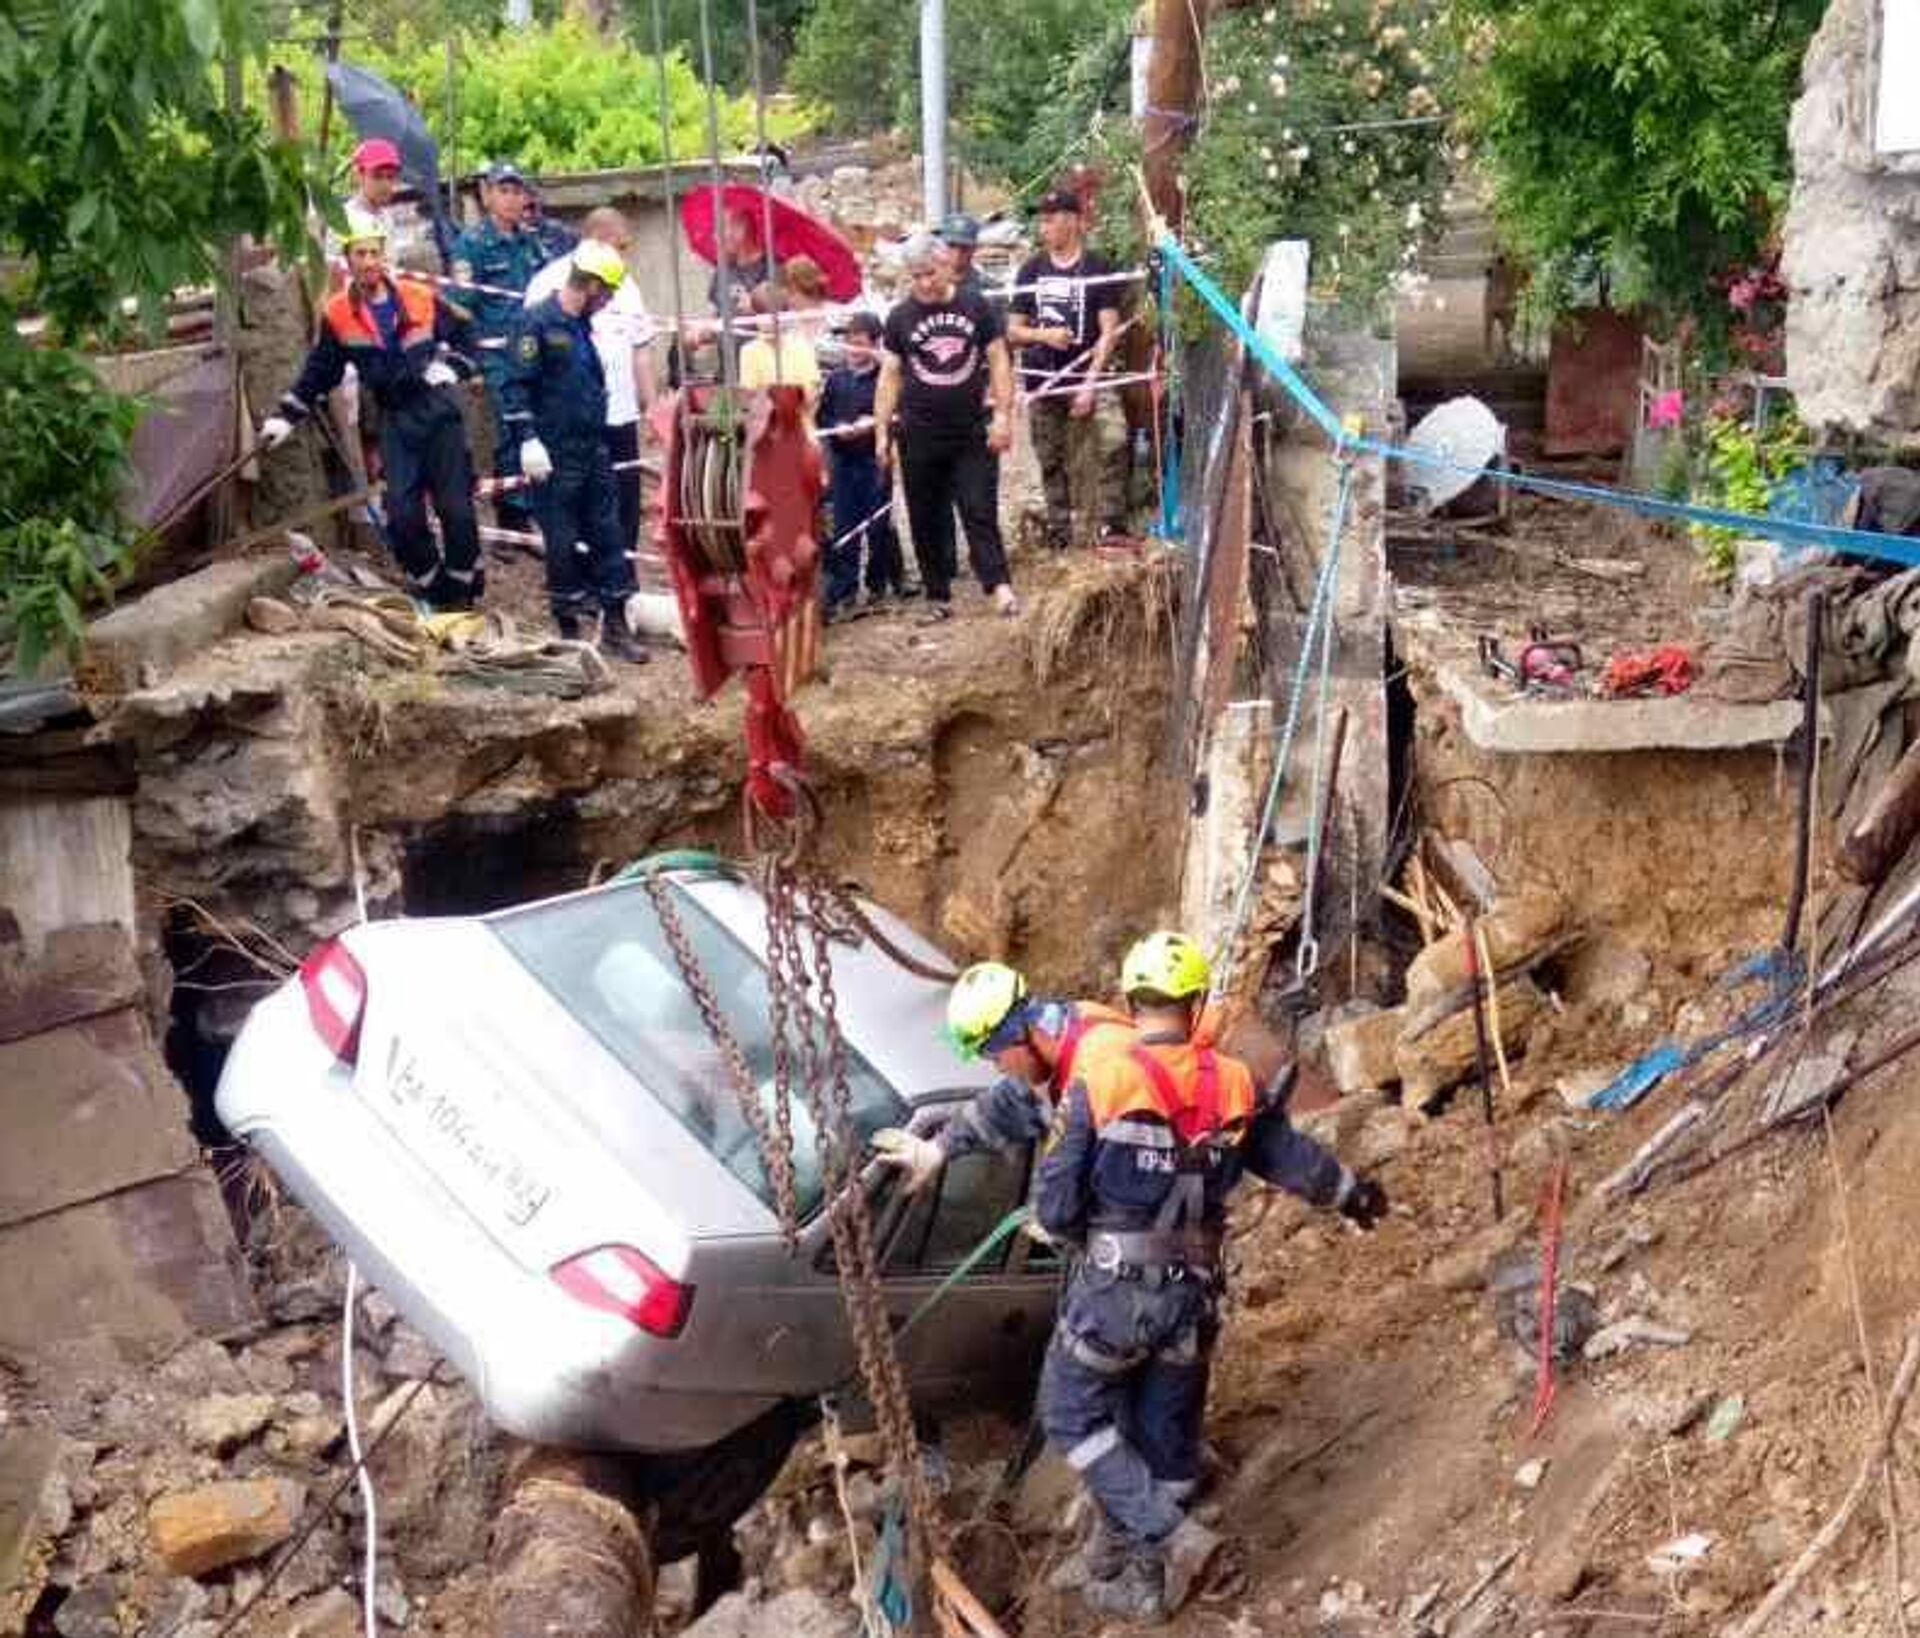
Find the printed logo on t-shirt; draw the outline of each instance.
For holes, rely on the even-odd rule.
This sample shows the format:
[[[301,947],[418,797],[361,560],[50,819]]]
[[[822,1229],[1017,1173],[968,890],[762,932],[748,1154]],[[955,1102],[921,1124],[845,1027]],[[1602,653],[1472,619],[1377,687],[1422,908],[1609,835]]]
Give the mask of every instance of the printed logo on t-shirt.
[[[909,334],[909,367],[915,379],[932,388],[951,388],[966,384],[978,370],[980,355],[977,330],[971,317],[963,312],[941,309],[922,318]]]
[[[1036,297],[1038,326],[1045,328],[1066,327],[1079,336],[1084,318],[1085,286],[1079,278],[1056,275],[1044,275],[1037,280]]]

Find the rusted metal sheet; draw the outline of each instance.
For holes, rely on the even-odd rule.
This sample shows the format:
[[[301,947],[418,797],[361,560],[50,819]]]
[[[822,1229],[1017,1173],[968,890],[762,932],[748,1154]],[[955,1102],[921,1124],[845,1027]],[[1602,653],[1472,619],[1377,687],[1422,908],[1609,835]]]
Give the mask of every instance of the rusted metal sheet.
[[[1632,436],[1638,408],[1642,326],[1630,316],[1603,308],[1568,314],[1553,330],[1549,356],[1544,450],[1550,456],[1620,454]]]

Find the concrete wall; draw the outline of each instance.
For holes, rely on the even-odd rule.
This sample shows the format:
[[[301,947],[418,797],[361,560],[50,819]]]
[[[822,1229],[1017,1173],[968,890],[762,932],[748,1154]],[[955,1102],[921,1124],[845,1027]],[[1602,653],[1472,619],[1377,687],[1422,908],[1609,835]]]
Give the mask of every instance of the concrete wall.
[[[1880,0],[1834,0],[1806,58],[1802,90],[1791,124],[1794,183],[1785,229],[1783,275],[1791,290],[1787,324],[1787,375],[1803,418],[1823,429],[1852,431],[1898,447],[1920,440],[1920,155],[1881,156],[1875,153],[1874,124]]]

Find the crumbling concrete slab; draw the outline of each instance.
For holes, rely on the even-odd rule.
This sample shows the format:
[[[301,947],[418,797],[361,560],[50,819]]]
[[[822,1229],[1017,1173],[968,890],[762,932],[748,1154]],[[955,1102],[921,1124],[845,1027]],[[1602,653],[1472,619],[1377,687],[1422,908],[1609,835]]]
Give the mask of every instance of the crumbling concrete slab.
[[[1689,695],[1615,700],[1498,695],[1505,686],[1489,678],[1485,684],[1459,667],[1442,667],[1437,675],[1442,688],[1457,705],[1468,737],[1481,749],[1502,754],[1603,754],[1649,750],[1719,751],[1777,744],[1789,739],[1802,721],[1802,705],[1792,700],[1755,704],[1733,703]]]
[[[143,982],[126,930],[118,925],[69,927],[49,934],[37,960],[29,957],[23,945],[0,938],[0,1043],[129,1006],[143,995]]]
[[[188,1103],[158,1054],[143,1017],[130,1008],[0,1045],[0,1127],[8,1136],[0,1148],[0,1228],[177,1172],[193,1164],[198,1154],[187,1129]]]
[[[0,1230],[0,1283],[7,1295],[0,1307],[0,1349],[30,1358],[47,1358],[73,1344],[87,1344],[137,1360],[198,1335],[227,1335],[257,1321],[243,1266],[216,1185],[206,1170],[196,1169]]]
[[[53,1515],[60,1504],[57,1498],[59,1465],[66,1441],[52,1429],[22,1427],[0,1432],[0,1632],[21,1632],[45,1579],[45,1560],[51,1556],[51,1539],[65,1524]]]
[[[31,956],[54,931],[71,927],[112,924],[131,934],[134,918],[130,806],[125,798],[56,795],[15,798],[0,802],[0,942],[21,942]]]
[[[90,694],[120,695],[149,685],[240,626],[251,598],[276,594],[290,586],[297,570],[284,552],[217,563],[150,591],[136,601],[120,607],[88,626],[75,680]]]

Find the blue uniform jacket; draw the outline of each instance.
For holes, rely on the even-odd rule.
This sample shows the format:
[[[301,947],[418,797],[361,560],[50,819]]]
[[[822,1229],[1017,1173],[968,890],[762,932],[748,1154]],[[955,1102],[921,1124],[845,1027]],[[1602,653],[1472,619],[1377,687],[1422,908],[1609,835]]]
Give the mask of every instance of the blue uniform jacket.
[[[470,290],[463,298],[473,313],[478,333],[483,339],[500,340],[511,337],[523,309],[522,297],[535,273],[551,259],[538,234],[523,228],[504,234],[490,218],[464,231],[456,242],[453,255],[454,278],[459,281],[502,288],[516,294],[499,296]]]
[[[1058,1134],[1041,1159],[1034,1202],[1041,1225],[1056,1238],[1083,1241],[1090,1229],[1150,1229],[1174,1183],[1170,1142],[1155,1141],[1153,1120],[1139,1117],[1116,1121],[1104,1132],[1097,1131],[1085,1082],[1076,1077],[1064,1100]],[[1226,1198],[1247,1171],[1320,1207],[1339,1205],[1353,1185],[1353,1175],[1317,1142],[1293,1128],[1281,1104],[1259,1104],[1239,1140],[1209,1147],[1203,1223],[1216,1227],[1224,1218]]]
[[[603,370],[587,317],[567,315],[556,295],[525,310],[509,348],[509,367],[501,391],[504,421],[520,439],[535,434],[548,445],[601,443],[606,419],[607,395]]]

